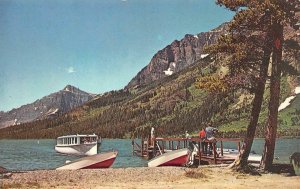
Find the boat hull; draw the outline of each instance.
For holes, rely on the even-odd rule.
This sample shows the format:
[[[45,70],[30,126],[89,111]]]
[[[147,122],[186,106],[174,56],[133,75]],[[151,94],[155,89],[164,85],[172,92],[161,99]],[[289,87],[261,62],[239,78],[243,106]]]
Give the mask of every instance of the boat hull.
[[[169,152],[168,152],[157,157],[148,162],[148,167],[152,167],[167,166],[185,166],[188,161],[189,157],[189,153],[190,153],[189,149],[185,148],[183,149],[177,150]]]
[[[60,153],[76,155],[85,155],[89,156],[97,154],[97,143],[93,144],[84,144],[68,146],[60,146],[56,145],[55,148],[56,151]]]
[[[88,169],[92,169],[107,168],[111,167],[115,160],[117,156],[118,152],[116,151],[110,151],[112,152],[108,152],[97,154],[92,156],[88,156],[74,161],[67,164],[56,169],[59,170],[69,170]]]
[[[231,159],[236,159],[238,157],[239,153],[240,152],[236,149],[223,149],[224,158],[225,157]],[[262,156],[257,154],[250,153],[248,158],[248,162],[251,163],[260,163],[260,162],[262,158]],[[219,154],[221,153],[220,149],[217,149],[217,153]]]
[[[300,176],[300,152],[296,152],[292,154],[290,158],[291,161],[291,165],[292,164],[296,175],[299,176]]]

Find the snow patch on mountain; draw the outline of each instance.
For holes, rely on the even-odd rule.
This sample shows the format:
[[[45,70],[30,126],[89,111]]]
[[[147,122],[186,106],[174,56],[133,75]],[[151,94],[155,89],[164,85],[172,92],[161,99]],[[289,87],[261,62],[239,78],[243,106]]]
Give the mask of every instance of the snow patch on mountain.
[[[173,74],[173,71],[171,71],[171,68],[167,68],[169,69],[162,72],[166,73],[164,74],[169,76]]]
[[[294,92],[296,93],[294,94],[300,94],[300,86],[298,87],[296,87]]]
[[[278,107],[278,111],[280,111],[288,107],[293,99],[296,98],[297,93],[298,94],[300,94],[300,87],[296,87],[294,91],[294,95],[291,96],[286,98],[284,102],[280,104],[279,109]]]
[[[202,54],[200,55],[202,59],[203,58],[204,58],[208,56],[210,54]]]

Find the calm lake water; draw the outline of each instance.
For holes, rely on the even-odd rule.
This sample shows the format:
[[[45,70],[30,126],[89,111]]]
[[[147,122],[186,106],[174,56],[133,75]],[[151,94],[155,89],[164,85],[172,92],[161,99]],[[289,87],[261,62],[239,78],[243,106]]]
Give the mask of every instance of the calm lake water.
[[[64,155],[55,152],[54,148],[56,141],[54,140],[0,140],[0,165],[12,170],[25,170],[48,169],[54,169],[64,164],[65,160],[71,160],[78,159],[78,156]],[[132,151],[131,140],[127,139],[103,139],[102,143],[99,149],[100,152],[115,149],[119,151],[117,158],[112,167],[140,167],[147,166],[147,160],[139,157],[133,156]],[[279,157],[275,162],[288,163],[289,161],[289,156],[294,152],[300,152],[300,139],[278,139],[276,144],[275,157]],[[255,139],[252,150],[259,154],[262,154],[264,142],[264,139]],[[236,143],[225,143],[223,148],[236,148]]]

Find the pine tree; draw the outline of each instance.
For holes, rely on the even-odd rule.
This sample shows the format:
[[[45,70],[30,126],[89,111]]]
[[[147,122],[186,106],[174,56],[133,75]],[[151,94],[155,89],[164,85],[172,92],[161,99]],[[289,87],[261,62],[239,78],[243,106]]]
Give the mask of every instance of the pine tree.
[[[300,2],[296,0],[284,0],[279,1],[270,1],[268,7],[271,14],[272,15],[271,20],[272,44],[272,69],[270,86],[270,90],[269,113],[267,122],[265,142],[263,157],[261,164],[262,168],[267,171],[271,169],[273,161],[274,155],[276,136],[277,132],[278,116],[278,111],[280,96],[280,86],[282,63],[282,44],[284,43],[284,39],[283,32],[284,26],[290,26],[297,30],[297,23],[296,12],[299,11],[300,6]]]
[[[239,157],[235,162],[233,167],[239,170],[243,170],[248,169],[247,162],[251,149],[262,104],[267,74],[271,51],[270,47],[271,43],[270,28],[266,27],[270,21],[270,14],[257,1],[223,1],[219,0],[217,3],[228,8],[229,9],[237,12],[233,19],[229,24],[228,29],[228,33],[222,36],[219,40],[217,44],[208,48],[209,53],[224,57],[228,57],[226,63],[229,69],[229,73],[224,77],[222,79],[226,86],[231,89],[238,88],[245,88],[254,93],[254,97],[249,124],[247,128],[247,132],[244,141],[242,152]],[[245,9],[239,9],[242,7],[248,7]],[[224,64],[222,59],[222,64]]]
[[[218,44],[209,48],[209,52],[214,54],[221,53],[229,55],[228,64],[230,72],[226,78],[234,78],[226,81],[229,85],[241,87],[245,87],[244,82],[240,82],[239,78],[250,78],[250,81],[254,81],[250,87],[253,89],[254,97],[250,120],[245,138],[243,149],[241,154],[235,162],[233,167],[244,170],[247,169],[247,161],[253,141],[261,108],[267,75],[267,70],[269,63],[270,55],[272,52],[272,64],[271,93],[271,99],[269,108],[268,131],[266,146],[268,146],[268,151],[264,157],[264,161],[269,161],[273,159],[276,133],[280,86],[280,64],[282,57],[283,25],[287,23],[292,26],[296,26],[297,20],[295,17],[295,13],[299,7],[299,3],[295,0],[281,0],[277,1],[267,0],[254,1],[242,0],[217,0],[217,4],[237,12],[233,20],[229,25],[229,35],[221,37]],[[260,73],[255,72],[255,68]],[[263,41],[263,45],[259,42]]]

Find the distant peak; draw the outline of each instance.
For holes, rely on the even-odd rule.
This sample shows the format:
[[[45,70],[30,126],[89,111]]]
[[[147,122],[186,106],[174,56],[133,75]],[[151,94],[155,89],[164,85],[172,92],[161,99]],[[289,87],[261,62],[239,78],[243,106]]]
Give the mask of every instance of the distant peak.
[[[79,89],[71,85],[68,85],[62,90],[72,92],[76,90],[77,90]]]

